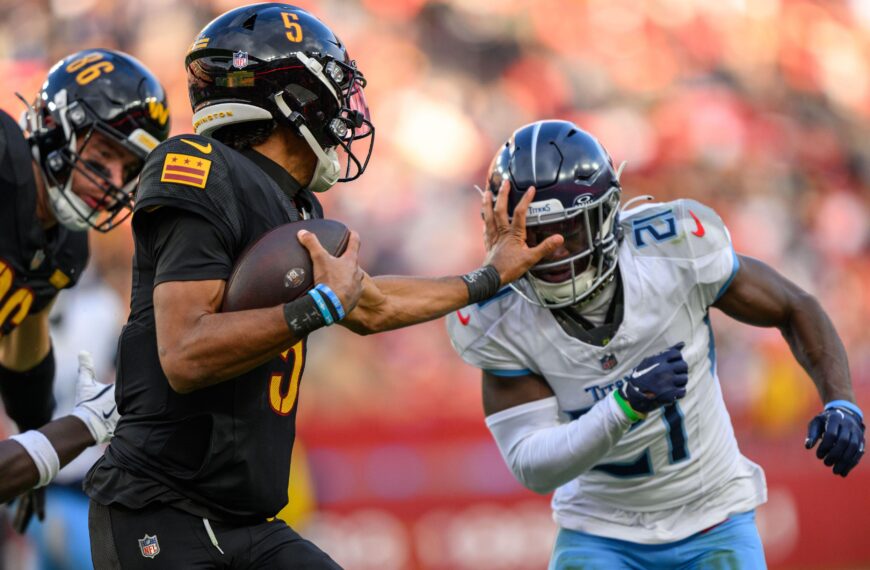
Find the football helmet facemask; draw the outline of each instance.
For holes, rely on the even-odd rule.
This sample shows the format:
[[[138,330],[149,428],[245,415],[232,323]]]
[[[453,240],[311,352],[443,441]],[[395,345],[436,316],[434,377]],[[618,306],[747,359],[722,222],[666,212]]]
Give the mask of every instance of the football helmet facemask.
[[[194,129],[197,134],[210,135],[223,126],[252,121],[272,121],[291,126],[306,142],[318,159],[309,189],[321,193],[337,183],[355,180],[365,171],[373,148],[375,131],[364,95],[365,78],[350,58],[344,45],[328,27],[311,14],[295,6],[279,3],[264,3],[231,10],[208,24],[196,38],[186,59],[190,100],[194,111]]]
[[[170,125],[168,104],[164,90],[152,73],[133,57],[118,51],[99,49],[90,49],[75,53],[56,63],[51,69],[33,106],[26,103],[28,108],[22,116],[21,124],[31,145],[32,153],[45,181],[50,207],[58,222],[69,229],[80,231],[90,228],[105,232],[115,227],[132,213],[132,194],[140,171],[149,152],[169,136]],[[134,167],[125,169],[122,187],[114,184],[103,166],[94,161],[82,159],[82,154],[98,132],[139,159]],[[105,192],[95,205],[88,204],[72,190],[74,172],[80,173]]]
[[[621,191],[618,172],[614,169],[611,157],[597,139],[568,121],[547,120],[529,124],[517,130],[498,152],[491,163],[487,185],[495,197],[505,180],[509,181],[508,209],[510,217],[528,187],[536,187],[535,201],[529,204],[526,227],[526,242],[533,247],[551,235],[560,233],[565,239],[563,246],[552,256],[535,265],[525,276],[511,286],[530,302],[549,308],[558,308],[576,304],[588,299],[606,283],[610,281],[616,268],[617,248],[620,238],[618,214]]]

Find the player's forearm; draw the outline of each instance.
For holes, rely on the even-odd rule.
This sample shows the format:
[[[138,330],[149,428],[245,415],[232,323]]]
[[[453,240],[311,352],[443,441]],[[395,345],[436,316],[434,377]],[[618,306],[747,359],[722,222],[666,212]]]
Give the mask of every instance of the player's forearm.
[[[560,423],[557,416],[558,408],[555,397],[507,409],[487,417],[487,424],[497,443],[504,459],[515,476],[524,486],[538,493],[548,493],[587,472],[604,458],[630,428],[631,423],[611,395],[600,401],[582,416],[568,423]]]
[[[39,481],[39,472],[32,458],[22,445],[13,440],[0,441],[0,502],[5,502],[34,487]],[[68,463],[85,449],[95,444],[93,437],[83,423],[77,418],[67,416],[49,423],[39,430],[42,434],[46,436],[56,451],[61,467]]]
[[[186,393],[210,386],[238,376],[275,357],[283,350],[301,340],[289,329],[281,305],[271,308],[225,313],[204,314],[182,333],[177,331],[162,330],[158,321],[158,349],[162,367],[173,389],[181,393]]]
[[[855,401],[846,351],[844,346],[829,317],[814,297],[803,292],[794,299],[786,324],[779,327],[794,356],[814,382],[823,402],[838,400]]]
[[[400,328],[435,319],[468,305],[468,288],[463,280],[457,276],[433,278],[390,276],[369,277],[365,277],[363,293],[358,304],[340,324],[360,334],[368,334]]]

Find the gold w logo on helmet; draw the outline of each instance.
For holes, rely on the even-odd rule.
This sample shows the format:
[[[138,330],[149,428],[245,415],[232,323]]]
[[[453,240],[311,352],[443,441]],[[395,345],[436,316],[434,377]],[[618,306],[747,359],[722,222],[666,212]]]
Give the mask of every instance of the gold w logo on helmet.
[[[151,99],[148,104],[148,111],[151,118],[156,121],[162,126],[167,123],[169,116],[169,108],[164,106],[161,102]]]

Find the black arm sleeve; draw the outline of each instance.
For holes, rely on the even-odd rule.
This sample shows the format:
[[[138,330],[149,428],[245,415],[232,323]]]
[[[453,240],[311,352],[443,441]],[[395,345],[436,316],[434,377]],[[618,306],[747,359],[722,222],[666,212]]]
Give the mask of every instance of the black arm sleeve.
[[[215,225],[199,215],[184,210],[168,207],[162,207],[155,211],[144,215],[139,226],[143,239],[148,243],[155,270],[154,285],[169,281],[187,281],[221,279],[225,280],[229,278],[233,265],[231,249],[225,238]]]
[[[0,394],[6,409],[6,413],[16,424],[21,432],[40,427],[51,420],[55,405],[55,399],[53,393],[53,382],[55,371],[55,359],[51,348],[45,358],[32,369],[22,372],[13,371],[0,366]]]

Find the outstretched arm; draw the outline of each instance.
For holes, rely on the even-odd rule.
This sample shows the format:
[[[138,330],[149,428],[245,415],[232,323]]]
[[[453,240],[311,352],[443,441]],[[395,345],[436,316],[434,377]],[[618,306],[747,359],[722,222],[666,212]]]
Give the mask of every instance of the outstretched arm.
[[[41,487],[49,483],[61,468],[90,446],[109,441],[119,418],[114,399],[114,386],[96,382],[92,359],[89,353],[83,351],[79,356],[79,374],[76,386],[76,405],[69,415],[57,419],[36,430],[24,432],[0,443],[0,502],[5,502],[18,495],[35,487]],[[23,531],[34,508],[41,509],[41,507],[31,505],[29,513],[21,509],[17,512],[15,526]]]
[[[23,445],[14,440],[0,441],[0,502],[5,502],[34,487],[40,482],[40,474],[35,462]],[[58,457],[60,467],[64,466],[90,446],[95,445],[95,440],[89,431],[79,419],[71,416],[65,416],[47,424],[38,430],[50,443]]]
[[[835,474],[846,475],[858,462],[863,454],[864,438],[863,414],[855,403],[847,357],[844,346],[829,317],[815,298],[762,262],[749,257],[740,256],[740,268],[730,286],[714,306],[739,321],[756,326],[777,327],[788,344],[794,356],[815,384],[825,408],[811,423],[806,444],[809,449],[821,438],[817,454],[829,466],[833,465]]]
[[[483,300],[496,292],[500,286],[516,280],[541,259],[551,254],[564,241],[562,236],[554,235],[531,249],[526,243],[525,223],[528,205],[533,199],[535,190],[531,187],[515,208],[513,218],[509,219],[507,208],[507,190],[500,191],[494,205],[491,191],[484,192],[482,203],[487,254],[482,267],[492,266],[491,274],[481,274],[480,270],[466,275],[434,278],[392,276],[364,277],[362,295],[355,309],[340,323],[358,334],[369,334],[408,326],[441,317],[469,304]],[[485,287],[489,294],[481,292],[482,298],[476,298],[476,293]]]

